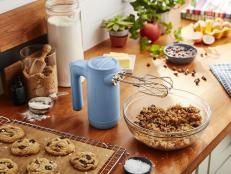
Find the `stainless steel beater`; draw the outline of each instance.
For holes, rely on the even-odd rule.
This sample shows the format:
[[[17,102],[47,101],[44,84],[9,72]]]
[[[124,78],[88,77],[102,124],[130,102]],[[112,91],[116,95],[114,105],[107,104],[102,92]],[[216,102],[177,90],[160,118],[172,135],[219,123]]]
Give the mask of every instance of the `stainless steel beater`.
[[[113,76],[112,81],[113,85],[115,85],[119,82],[121,82],[132,85],[133,86],[138,87],[139,91],[144,93],[148,95],[156,96],[160,97],[164,97],[168,95],[169,90],[173,88],[173,82],[171,78],[166,76],[167,77],[158,77],[150,74],[140,77],[128,74],[124,72],[120,72],[114,75]]]

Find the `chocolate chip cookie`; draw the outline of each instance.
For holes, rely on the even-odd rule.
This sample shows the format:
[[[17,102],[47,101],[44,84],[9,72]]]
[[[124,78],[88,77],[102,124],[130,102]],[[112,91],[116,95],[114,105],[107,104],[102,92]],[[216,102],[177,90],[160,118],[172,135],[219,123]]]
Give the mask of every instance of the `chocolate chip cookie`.
[[[96,168],[98,164],[98,161],[95,154],[91,152],[78,152],[76,153],[71,157],[70,162],[72,166],[76,169],[81,171],[85,171],[92,170]]]
[[[18,172],[18,165],[16,163],[9,159],[4,158],[0,158],[0,174],[17,174]]]
[[[2,125],[4,126],[0,126],[0,141],[6,143],[12,143],[17,140],[21,138],[25,135],[25,133],[23,129],[19,127],[11,125]]]
[[[46,152],[52,155],[58,156],[62,156],[67,155],[73,152],[74,152],[75,148],[74,144],[72,143],[70,139],[63,137],[58,137],[51,139],[47,144],[45,147]]]
[[[57,164],[53,161],[49,160],[45,158],[39,158],[32,160],[27,166],[26,171],[27,169],[27,174],[60,174],[58,170]]]
[[[40,144],[33,139],[29,139],[25,138],[24,139],[20,139],[14,142],[11,146],[11,152],[12,154],[20,156],[29,155],[37,154],[40,150]]]

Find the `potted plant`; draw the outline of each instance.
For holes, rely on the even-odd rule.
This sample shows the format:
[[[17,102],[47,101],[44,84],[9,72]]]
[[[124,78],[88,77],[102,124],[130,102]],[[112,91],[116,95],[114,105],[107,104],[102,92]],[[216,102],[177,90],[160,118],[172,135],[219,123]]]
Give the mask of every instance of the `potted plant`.
[[[162,32],[160,28],[164,28],[165,33],[167,34],[171,33],[172,27],[173,26],[171,22],[165,22],[161,20],[161,16],[165,13],[170,11],[172,9],[178,5],[182,5],[184,2],[184,0],[135,0],[130,3],[134,10],[136,14],[130,14],[129,19],[129,21],[133,23],[132,27],[130,28],[131,38],[135,39],[140,38],[142,38],[140,40],[141,50],[145,48],[148,45],[153,43],[158,40],[159,37]]]
[[[108,30],[109,32],[111,43],[112,47],[124,47],[126,45],[127,39],[129,32],[128,30],[131,28],[133,23],[128,21],[128,18],[124,16],[116,16],[107,20],[104,20],[102,24],[102,27]]]

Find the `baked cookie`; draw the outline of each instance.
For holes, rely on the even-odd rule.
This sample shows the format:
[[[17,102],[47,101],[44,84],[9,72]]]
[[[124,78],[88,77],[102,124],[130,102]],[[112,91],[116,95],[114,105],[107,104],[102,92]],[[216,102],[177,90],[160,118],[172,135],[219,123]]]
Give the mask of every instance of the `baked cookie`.
[[[75,146],[71,141],[70,139],[63,137],[57,137],[52,139],[46,144],[45,148],[46,152],[52,155],[58,156],[62,156],[67,155],[73,152],[74,152],[75,148]]]
[[[39,158],[32,160],[27,166],[26,171],[27,169],[27,174],[60,174],[58,170],[57,164],[53,161],[49,160],[45,158]]]
[[[91,152],[78,152],[76,153],[71,157],[70,162],[72,166],[76,169],[81,171],[85,171],[92,170],[96,168],[98,164],[98,161],[95,154]]]
[[[14,142],[11,146],[11,152],[12,154],[20,156],[29,155],[37,154],[40,150],[40,144],[33,139],[29,139],[25,138],[24,139],[20,139]]]
[[[0,158],[0,174],[17,174],[18,172],[18,165],[16,163],[9,159],[4,158]]]
[[[11,143],[21,138],[25,135],[25,133],[23,129],[19,127],[11,125],[2,125],[4,126],[0,126],[0,141],[6,143]]]

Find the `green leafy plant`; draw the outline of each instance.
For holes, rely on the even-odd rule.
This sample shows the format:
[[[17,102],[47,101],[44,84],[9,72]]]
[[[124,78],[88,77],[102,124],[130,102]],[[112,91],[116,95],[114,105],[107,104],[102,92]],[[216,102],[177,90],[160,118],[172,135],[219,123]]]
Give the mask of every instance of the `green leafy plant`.
[[[164,55],[164,47],[157,44],[152,44],[149,49],[148,51],[150,52],[151,56],[156,57],[156,56],[160,57]]]
[[[183,40],[182,35],[182,28],[180,28],[182,27],[178,28],[175,30],[174,31],[174,37],[177,42],[179,42]]]
[[[102,27],[108,30],[108,31],[112,31],[117,32],[126,30],[132,27],[133,23],[128,20],[128,17],[122,16],[116,16],[107,20],[104,20],[102,24]]]
[[[161,14],[171,10],[173,8],[177,5],[181,5],[184,4],[185,0],[136,0],[130,3],[136,13],[137,16],[136,16],[132,14],[129,16],[128,20],[133,23],[132,27],[130,28],[131,38],[135,39],[139,38],[139,32],[140,30],[143,26],[144,22],[158,22],[163,25],[167,34],[169,34],[171,32],[172,28],[172,24],[170,23],[165,23],[160,21],[161,19]]]
[[[141,29],[144,27],[144,23],[147,22],[152,23],[156,22],[160,24],[164,29],[166,34],[173,34],[174,37],[177,42],[182,40],[181,33],[181,29],[177,29],[172,33],[173,25],[171,22],[168,23],[161,21],[161,14],[170,11],[170,10],[178,5],[183,5],[185,2],[185,0],[136,0],[130,3],[136,13],[134,16],[134,14],[130,14],[127,20],[134,24],[132,26],[129,30],[131,38],[136,39],[140,38],[140,50],[142,51],[147,50],[152,56],[157,57],[163,57],[164,55],[163,51],[164,47],[157,44],[153,44],[147,37],[141,37],[140,34]]]

